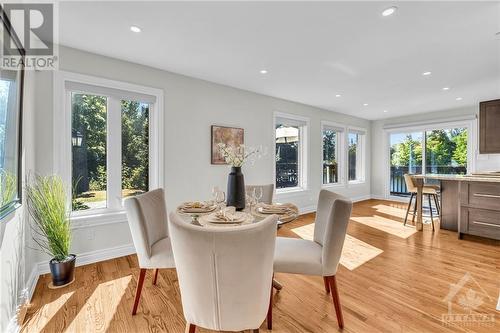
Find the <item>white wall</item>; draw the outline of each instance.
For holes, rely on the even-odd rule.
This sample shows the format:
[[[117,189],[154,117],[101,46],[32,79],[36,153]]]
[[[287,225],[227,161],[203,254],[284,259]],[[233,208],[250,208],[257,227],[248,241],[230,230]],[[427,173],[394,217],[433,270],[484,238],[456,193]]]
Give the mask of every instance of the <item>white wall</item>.
[[[302,209],[313,209],[321,186],[321,150],[320,121],[325,120],[366,128],[370,137],[370,122],[366,120],[212,83],[132,63],[101,56],[61,46],[59,58],[61,70],[79,73],[163,89],[165,96],[165,185],[169,210],[174,209],[181,201],[197,199],[208,199],[214,185],[225,188],[229,167],[210,165],[210,126],[214,124],[239,126],[245,128],[245,144],[251,146],[263,145],[268,147],[270,153],[252,166],[244,166],[245,183],[273,183],[273,112],[277,111],[310,117],[309,142],[309,191],[280,196],[277,200],[294,202]],[[51,72],[38,75],[36,134],[37,139],[36,154],[37,172],[44,174],[52,173],[53,163],[52,135],[53,131],[53,118],[63,111],[54,109]],[[102,226],[77,229],[74,235],[73,252],[77,254],[129,244],[131,240],[127,224],[118,223]],[[334,189],[354,199],[368,198],[370,194],[370,164],[366,163],[366,183]],[[370,161],[370,145],[367,139],[366,159]]]
[[[479,111],[479,105],[476,106],[452,109],[437,112],[433,112],[402,117],[391,118],[372,122],[371,126],[372,140],[372,151],[371,168],[372,172],[371,185],[371,192],[373,197],[382,198],[386,195],[387,167],[388,149],[387,134],[383,128],[387,125],[401,125],[402,128],[407,124],[419,122],[441,121],[446,122],[456,118],[467,116],[478,115]],[[476,171],[489,170],[500,170],[500,154],[478,154],[477,140],[472,140],[477,143],[473,153]]]
[[[19,305],[24,303],[29,297],[30,289],[30,275],[34,262],[31,250],[26,246],[30,242],[27,224],[28,215],[23,202],[22,206],[5,218],[0,221],[0,332],[15,331],[17,328],[17,320],[16,315]],[[23,121],[23,160],[24,166],[22,174],[25,175],[27,170],[33,168],[33,133],[34,83],[34,72],[27,71],[25,79],[25,87]]]

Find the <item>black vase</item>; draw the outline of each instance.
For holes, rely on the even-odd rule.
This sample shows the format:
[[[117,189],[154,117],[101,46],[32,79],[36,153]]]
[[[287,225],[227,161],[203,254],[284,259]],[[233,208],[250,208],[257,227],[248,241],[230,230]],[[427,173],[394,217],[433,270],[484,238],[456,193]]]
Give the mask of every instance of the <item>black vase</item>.
[[[76,255],[70,253],[69,259],[62,262],[57,261],[53,258],[49,263],[50,269],[52,277],[52,282],[54,286],[62,286],[67,284],[73,281],[74,277],[74,271],[75,267]]]
[[[227,203],[226,201],[227,206],[234,206],[238,212],[245,208],[245,191],[244,176],[241,171],[241,167],[232,167],[230,172],[228,176],[227,191]]]

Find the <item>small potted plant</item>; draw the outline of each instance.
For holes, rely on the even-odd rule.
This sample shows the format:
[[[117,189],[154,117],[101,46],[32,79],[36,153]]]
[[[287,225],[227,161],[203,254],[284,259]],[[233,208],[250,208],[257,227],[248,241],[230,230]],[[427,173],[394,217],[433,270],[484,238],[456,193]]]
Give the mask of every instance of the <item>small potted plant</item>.
[[[69,217],[67,209],[67,199],[64,185],[60,177],[55,175],[51,176],[35,176],[31,182],[26,186],[27,207],[32,219],[31,227],[33,240],[45,253],[49,254],[52,258],[49,263],[52,279],[52,283],[54,287],[60,287],[73,282],[76,256],[69,253],[71,242],[71,233]]]

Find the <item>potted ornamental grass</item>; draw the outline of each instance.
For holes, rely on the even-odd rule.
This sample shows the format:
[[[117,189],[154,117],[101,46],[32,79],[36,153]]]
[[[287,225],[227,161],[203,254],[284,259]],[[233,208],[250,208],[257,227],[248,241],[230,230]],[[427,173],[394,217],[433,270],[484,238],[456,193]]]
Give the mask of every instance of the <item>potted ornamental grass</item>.
[[[49,263],[52,278],[52,283],[54,287],[60,287],[73,282],[76,256],[69,253],[71,242],[71,233],[69,215],[67,209],[67,198],[64,184],[59,176],[54,175],[50,176],[36,176],[30,181],[26,187],[27,207],[32,219],[31,227],[32,231],[32,238],[42,251],[52,257]]]
[[[227,191],[226,201],[227,206],[234,206],[239,212],[245,208],[245,189],[244,176],[241,170],[242,166],[248,161],[253,162],[255,157],[259,158],[263,148],[247,148],[246,150],[244,145],[240,145],[236,147],[230,146],[219,142],[218,147],[221,154],[224,158],[227,164],[231,165],[231,171],[228,176]]]

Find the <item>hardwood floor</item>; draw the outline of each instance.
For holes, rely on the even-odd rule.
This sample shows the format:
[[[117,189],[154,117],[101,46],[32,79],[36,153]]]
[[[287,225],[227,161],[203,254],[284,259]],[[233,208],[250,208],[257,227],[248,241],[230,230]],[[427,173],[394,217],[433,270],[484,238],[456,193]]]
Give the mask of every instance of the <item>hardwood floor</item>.
[[[369,200],[355,204],[347,234],[384,252],[353,270],[340,266],[336,276],[344,318],[344,332],[500,332],[500,312],[495,310],[500,291],[500,242],[468,237],[458,241],[456,233],[437,229],[433,234],[430,225],[424,225],[424,231],[403,237],[387,232],[387,219],[402,224],[406,208],[404,204],[377,200]],[[66,288],[54,290],[47,288],[51,276],[40,277],[22,332],[184,332],[185,326],[175,270],[160,270],[156,287],[152,282],[154,270],[147,271],[137,316],[130,316],[139,272],[135,255],[76,268],[76,282]],[[273,310],[273,332],[339,332],[331,295],[326,293],[323,278],[297,275],[276,274],[276,278],[284,285],[283,290],[275,295]],[[496,316],[496,323],[483,323],[473,322],[466,326],[454,324],[444,325],[441,316],[448,313],[448,304],[444,299],[450,291],[450,285],[466,279],[471,277],[452,301],[452,314],[470,313],[459,304],[481,304],[471,312]],[[279,229],[279,236],[298,237],[292,229],[313,223],[314,214],[307,214]],[[370,224],[355,222],[356,217],[370,219]],[[382,229],[377,229],[377,221],[381,221]],[[264,321],[260,331],[267,331]],[[209,332],[200,328],[197,332]]]

